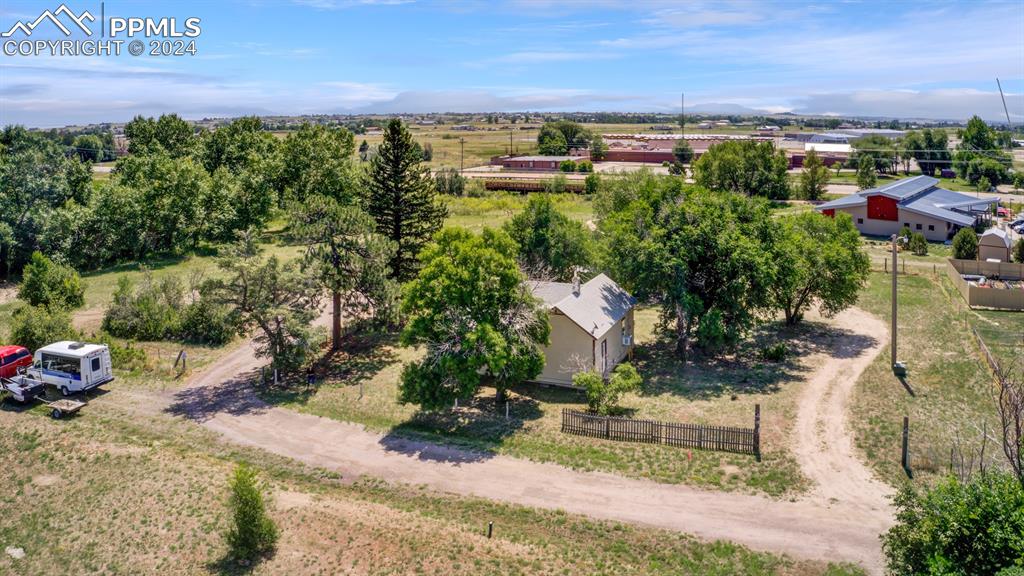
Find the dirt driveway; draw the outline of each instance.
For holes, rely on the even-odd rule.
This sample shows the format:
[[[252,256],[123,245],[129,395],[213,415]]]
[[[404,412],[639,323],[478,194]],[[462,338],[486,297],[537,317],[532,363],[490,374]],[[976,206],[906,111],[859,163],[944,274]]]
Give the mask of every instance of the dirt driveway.
[[[892,512],[886,498],[889,492],[856,458],[846,424],[846,407],[855,381],[881,349],[886,337],[885,324],[857,308],[840,314],[835,321],[845,334],[833,357],[812,359],[819,368],[809,379],[800,402],[794,436],[794,450],[806,475],[816,484],[810,494],[795,501],[781,501],[759,496],[716,492],[621,477],[612,474],[574,471],[561,466],[455,449],[369,431],[363,427],[265,405],[249,389],[246,378],[261,365],[250,345],[243,345],[181,389],[162,396],[167,412],[194,420],[232,442],[256,447],[354,478],[365,475],[391,481],[431,487],[442,491],[582,514],[598,518],[646,524],[693,534],[709,540],[726,539],[758,549],[787,553],[798,557],[857,562],[873,572],[882,572],[878,535],[891,525]]]

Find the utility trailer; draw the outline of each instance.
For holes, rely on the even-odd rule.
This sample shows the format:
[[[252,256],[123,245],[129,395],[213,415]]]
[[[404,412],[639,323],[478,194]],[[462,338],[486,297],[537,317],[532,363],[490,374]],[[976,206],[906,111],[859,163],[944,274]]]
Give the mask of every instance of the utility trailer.
[[[54,401],[49,401],[43,398],[39,398],[41,402],[47,405],[50,410],[51,417],[54,419],[62,419],[63,417],[72,415],[76,413],[86,406],[88,402],[64,398]]]
[[[40,396],[45,392],[45,383],[40,380],[34,379],[24,374],[20,374],[10,378],[0,378],[0,395],[6,398],[8,397],[20,403],[25,404],[30,402]]]

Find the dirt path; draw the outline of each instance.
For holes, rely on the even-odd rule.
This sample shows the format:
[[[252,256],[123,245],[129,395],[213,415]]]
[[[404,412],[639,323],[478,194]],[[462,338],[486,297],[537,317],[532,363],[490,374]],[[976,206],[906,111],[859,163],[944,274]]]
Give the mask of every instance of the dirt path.
[[[721,539],[805,558],[857,562],[873,572],[882,572],[878,535],[891,524],[891,511],[885,497],[889,489],[875,480],[856,457],[845,424],[846,405],[856,379],[884,345],[885,325],[861,310],[849,310],[834,320],[843,329],[833,358],[821,358],[801,400],[794,435],[795,450],[805,472],[817,485],[810,495],[795,501],[781,501],[759,496],[716,492],[620,477],[612,474],[574,471],[561,466],[454,449],[370,431],[360,426],[269,406],[257,399],[240,375],[257,369],[260,364],[249,345],[241,346],[191,381],[187,388],[165,395],[168,412],[191,418],[231,441],[290,457],[311,465],[337,471],[350,478],[366,475],[391,481],[428,486],[436,490],[588,515],[592,517],[645,524],[690,533],[709,540]]]
[[[848,508],[853,507],[866,513],[888,511],[891,488],[876,478],[857,456],[847,424],[847,410],[854,386],[862,373],[880,352],[888,336],[888,329],[884,322],[862,310],[853,308],[838,315],[832,322],[834,328],[847,332],[832,354],[809,358],[808,362],[818,367],[808,380],[798,403],[792,448],[803,472],[815,484],[809,498],[823,504],[836,502]],[[872,341],[861,341],[869,334]]]

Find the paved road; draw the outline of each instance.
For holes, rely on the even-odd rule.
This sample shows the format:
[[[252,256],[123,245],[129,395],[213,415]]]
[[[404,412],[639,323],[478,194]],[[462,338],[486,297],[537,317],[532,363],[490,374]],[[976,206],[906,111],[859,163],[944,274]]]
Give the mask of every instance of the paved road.
[[[860,310],[848,310],[834,320],[840,332],[826,354],[806,360],[818,368],[809,378],[799,404],[793,441],[796,455],[805,473],[816,485],[809,495],[794,501],[781,501],[759,496],[708,491],[679,485],[661,484],[603,473],[573,471],[562,466],[465,451],[366,430],[362,427],[263,404],[244,382],[260,365],[249,345],[243,345],[184,387],[161,397],[168,412],[190,418],[232,442],[255,447],[338,472],[350,478],[365,475],[403,483],[423,485],[442,491],[576,513],[598,518],[638,523],[694,534],[702,538],[731,540],[757,549],[788,553],[799,557],[857,562],[876,574],[882,567],[878,535],[891,525],[893,515],[887,500],[889,488],[877,481],[856,457],[846,425],[846,408],[855,380],[880,351],[887,336],[884,323]]]

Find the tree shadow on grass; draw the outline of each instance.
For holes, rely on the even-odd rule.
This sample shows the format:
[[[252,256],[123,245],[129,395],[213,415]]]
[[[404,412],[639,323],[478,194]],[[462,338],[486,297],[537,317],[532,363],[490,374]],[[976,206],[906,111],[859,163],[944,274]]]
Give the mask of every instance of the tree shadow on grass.
[[[393,427],[380,443],[388,450],[410,455],[422,459],[456,464],[479,461],[493,457],[497,450],[506,440],[543,415],[539,402],[529,396],[518,393],[519,386],[508,392],[508,415],[506,419],[506,402],[497,399],[493,388],[484,386],[474,398],[460,401],[458,408],[430,411],[418,411],[407,420]]]
[[[275,550],[243,565],[238,562],[230,553],[226,553],[215,561],[211,561],[206,564],[206,570],[210,573],[220,576],[244,576],[252,573],[258,568],[262,562],[273,558],[276,553]]]
[[[823,322],[805,321],[795,326],[786,326],[781,321],[762,325],[733,352],[719,357],[710,357],[695,353],[685,362],[679,359],[673,348],[674,343],[664,340],[637,346],[634,356],[634,363],[644,378],[643,395],[675,394],[690,400],[706,400],[732,394],[770,394],[780,391],[784,384],[804,377],[814,366],[807,366],[806,357],[815,354],[824,354],[836,359],[854,358],[876,343],[876,339],[831,326]],[[775,343],[784,343],[787,353],[785,359],[779,362],[761,360],[760,350]]]

